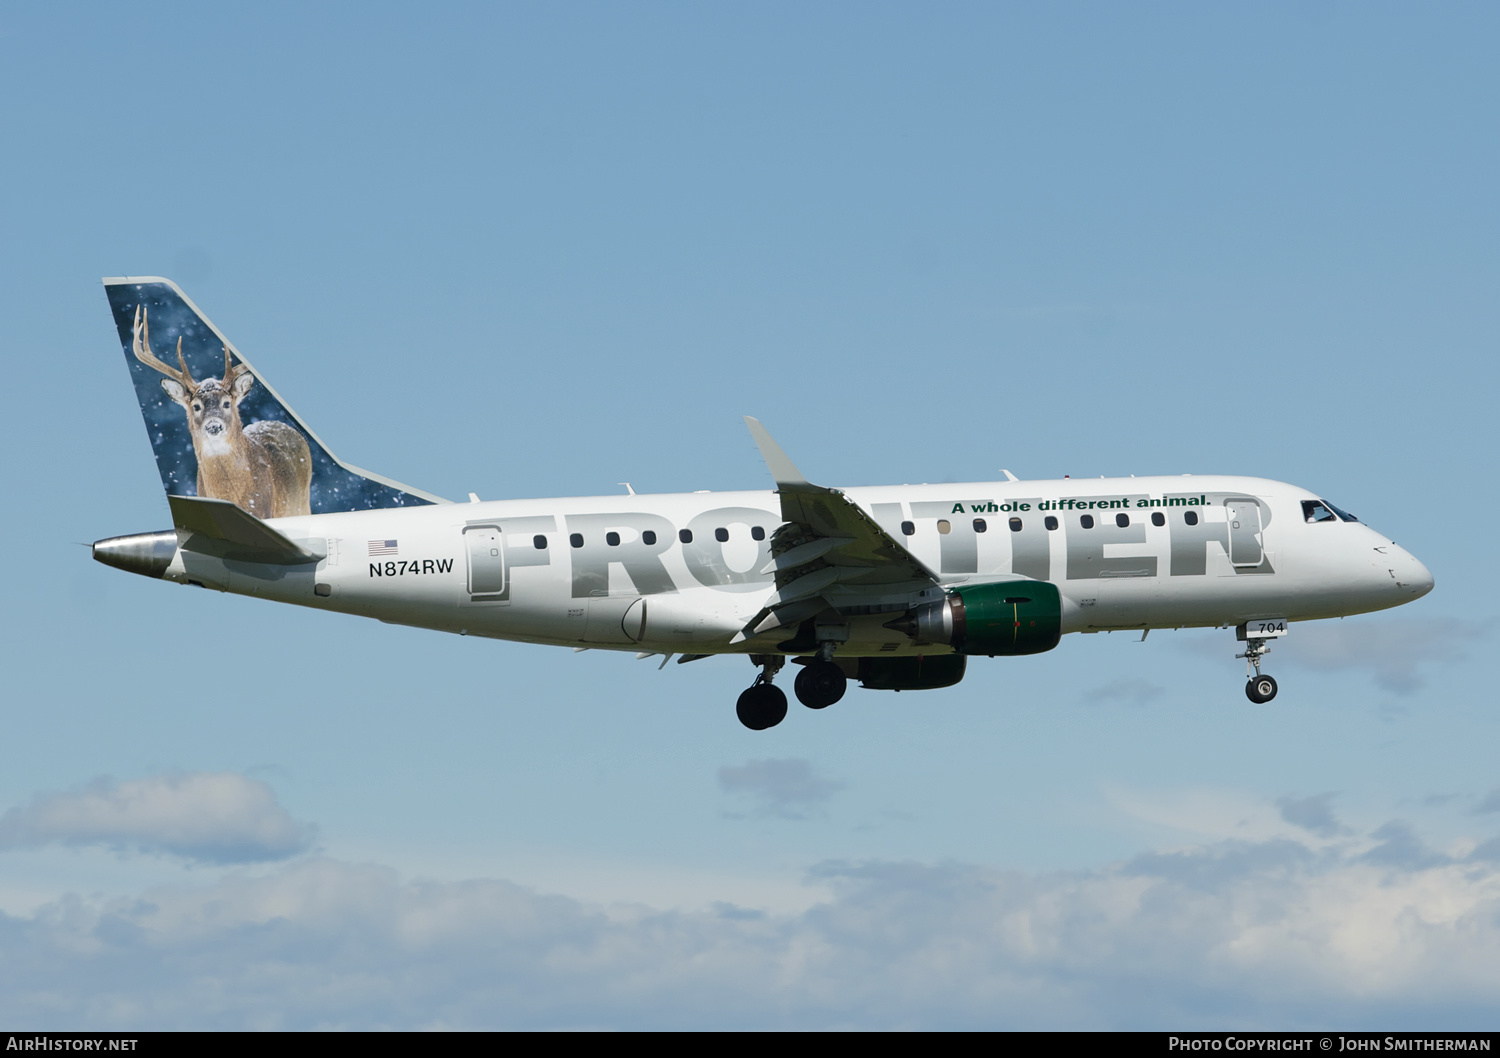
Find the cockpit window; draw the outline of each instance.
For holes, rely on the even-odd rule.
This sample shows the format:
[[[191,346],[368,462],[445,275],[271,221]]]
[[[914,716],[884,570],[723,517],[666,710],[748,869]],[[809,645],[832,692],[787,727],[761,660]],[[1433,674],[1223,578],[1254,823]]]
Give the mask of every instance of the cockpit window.
[[[1303,500],[1302,505],[1305,521],[1309,523],[1316,523],[1339,520],[1329,506],[1320,500]]]
[[[1341,519],[1346,522],[1359,522],[1357,517],[1331,504],[1324,501],[1327,507],[1331,510]]]

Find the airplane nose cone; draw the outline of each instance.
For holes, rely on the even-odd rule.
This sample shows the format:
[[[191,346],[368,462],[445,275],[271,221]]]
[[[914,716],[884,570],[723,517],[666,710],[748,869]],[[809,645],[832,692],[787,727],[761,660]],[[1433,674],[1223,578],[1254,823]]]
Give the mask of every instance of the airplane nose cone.
[[[1431,591],[1435,584],[1433,576],[1426,566],[1418,560],[1412,557],[1411,562],[1414,571],[1410,574],[1409,583],[1415,595],[1419,597],[1424,595]]]
[[[1427,567],[1408,552],[1400,550],[1401,563],[1397,571],[1397,581],[1401,588],[1411,593],[1413,598],[1424,596],[1434,588],[1434,579]]]

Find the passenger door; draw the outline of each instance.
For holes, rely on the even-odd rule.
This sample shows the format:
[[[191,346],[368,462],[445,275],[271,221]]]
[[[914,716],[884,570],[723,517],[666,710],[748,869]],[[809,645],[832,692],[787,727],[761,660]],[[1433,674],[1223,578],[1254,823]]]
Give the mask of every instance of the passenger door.
[[[1231,565],[1237,568],[1252,568],[1260,566],[1265,558],[1261,533],[1261,511],[1258,503],[1251,499],[1231,499],[1225,501],[1226,513],[1229,530],[1229,550]]]
[[[500,526],[493,524],[466,525],[463,531],[468,562],[468,588],[471,601],[507,601],[508,597],[503,539]]]

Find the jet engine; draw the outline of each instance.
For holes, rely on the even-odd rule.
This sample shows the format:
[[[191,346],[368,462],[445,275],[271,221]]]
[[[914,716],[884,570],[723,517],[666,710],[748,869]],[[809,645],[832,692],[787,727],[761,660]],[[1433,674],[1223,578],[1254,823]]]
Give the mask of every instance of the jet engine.
[[[916,608],[884,626],[908,635],[918,644],[950,645],[958,654],[996,656],[1021,655],[1044,652],[1057,646],[1061,633],[1061,601],[1057,587],[1045,581],[1015,581],[962,587],[949,591],[943,599]]]

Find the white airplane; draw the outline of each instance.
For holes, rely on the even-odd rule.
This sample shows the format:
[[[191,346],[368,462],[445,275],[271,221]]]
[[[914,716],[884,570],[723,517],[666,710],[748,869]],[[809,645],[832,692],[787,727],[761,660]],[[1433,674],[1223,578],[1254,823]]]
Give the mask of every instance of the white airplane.
[[[150,577],[453,633],[552,645],[619,650],[684,662],[719,654],[745,654],[760,672],[738,701],[739,720],[756,731],[777,725],[787,714],[787,696],[772,682],[789,658],[799,665],[795,695],[813,710],[838,702],[850,678],[871,689],[908,690],[948,687],[962,680],[969,656],[1023,655],[1051,650],[1065,633],[1233,626],[1247,662],[1246,695],[1259,704],[1276,696],[1276,681],[1260,671],[1263,657],[1293,622],[1339,617],[1400,606],[1432,590],[1431,572],[1408,552],[1311,491],[1261,478],[1192,475],[1114,479],[1000,482],[835,489],[809,483],[756,419],[745,419],[776,484],[775,491],[634,495],[453,503],[339,461],[175,284],[161,278],[108,278],[103,281],[172,511],[174,529],[99,540],[92,555],[105,564]]]

